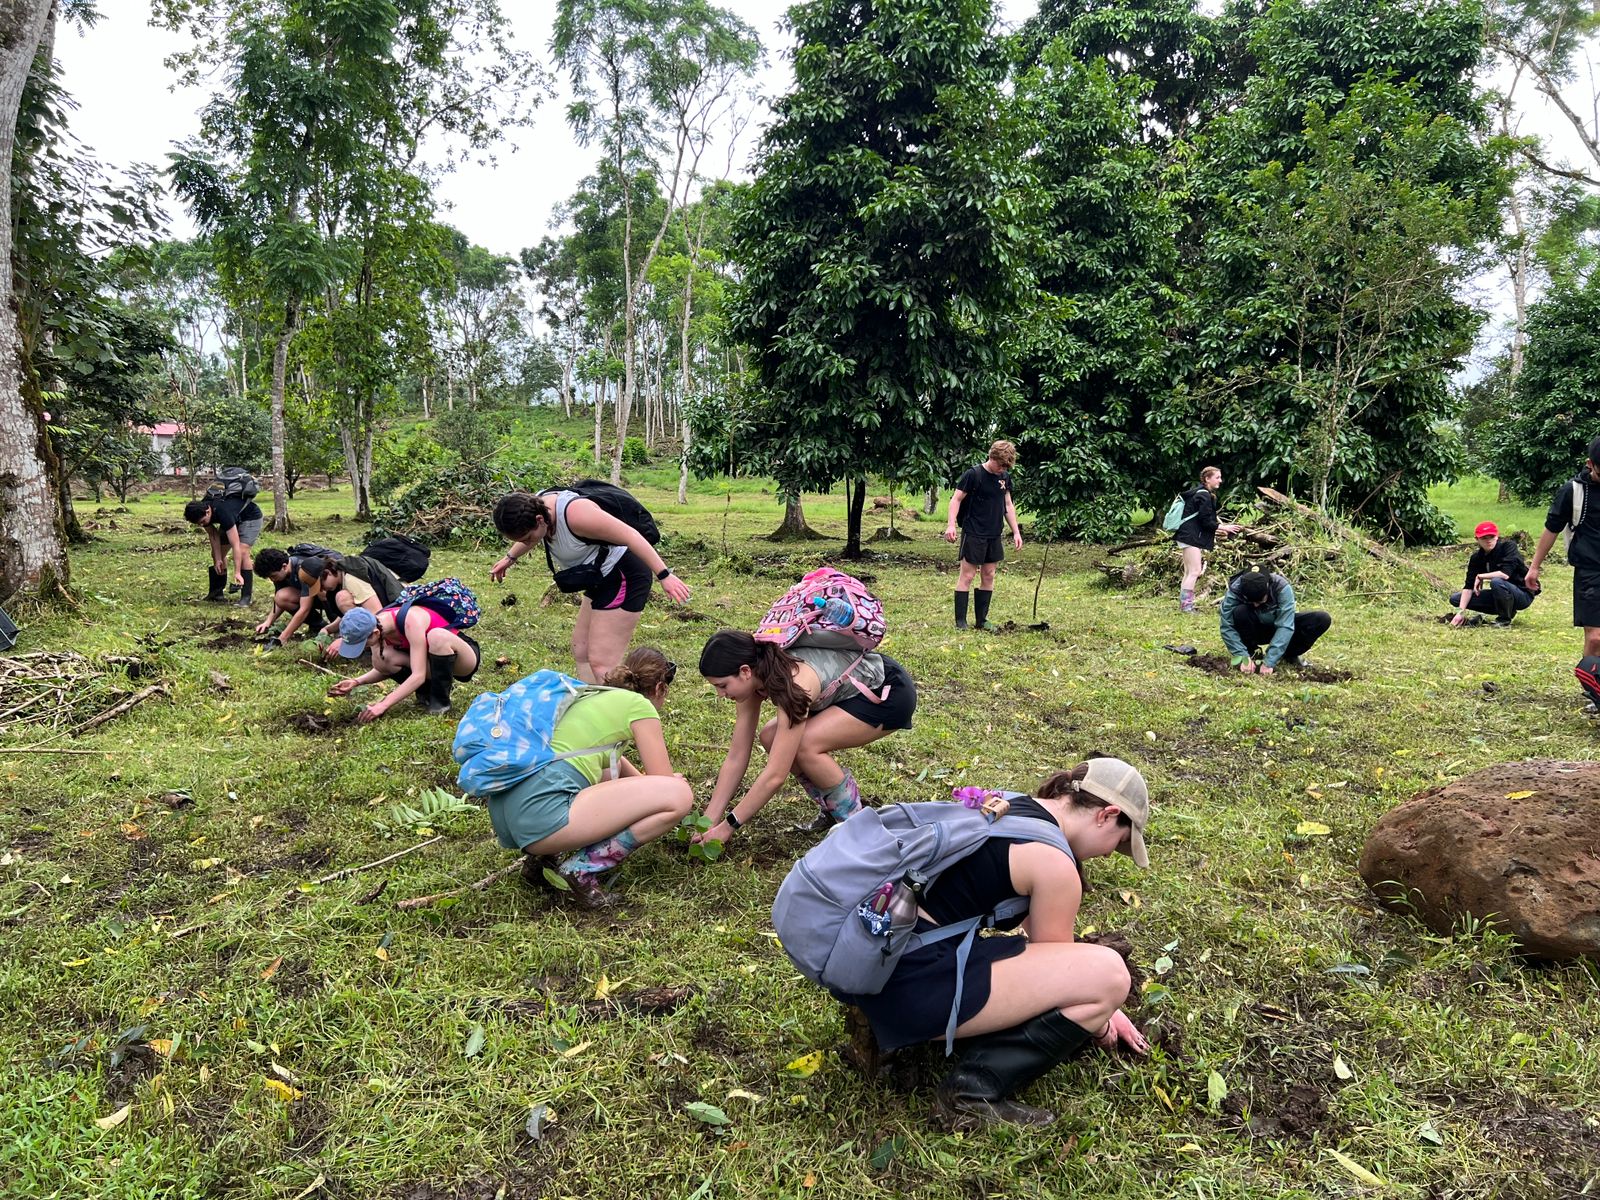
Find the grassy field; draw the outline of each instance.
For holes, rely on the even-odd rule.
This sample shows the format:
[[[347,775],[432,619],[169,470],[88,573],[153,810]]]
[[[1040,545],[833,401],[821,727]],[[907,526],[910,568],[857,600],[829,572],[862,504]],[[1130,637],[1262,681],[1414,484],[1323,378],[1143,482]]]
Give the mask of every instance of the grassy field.
[[[1133,1009],[1162,1045],[1145,1063],[1093,1056],[1056,1072],[1028,1094],[1062,1114],[1049,1130],[946,1134],[933,1119],[927,1055],[884,1083],[865,1082],[840,1060],[841,1010],[792,971],[769,931],[769,899],[807,840],[786,827],[810,814],[790,788],[710,867],[666,843],[643,849],[614,878],[626,904],[602,918],[568,910],[507,880],[432,907],[402,911],[397,901],[468,883],[507,863],[480,810],[441,819],[434,845],[351,878],[312,882],[425,841],[417,829],[394,829],[391,805],[453,782],[449,722],[402,710],[365,730],[344,723],[357,704],[323,698],[329,679],[291,655],[255,656],[245,635],[255,615],[200,603],[206,557],[169,494],[90,518],[97,539],[74,558],[83,610],[27,617],[21,651],[140,657],[140,678],[171,689],[76,741],[28,727],[0,735],[0,1192],[21,1197],[395,1197],[1141,1197],[1568,1197],[1600,1187],[1600,1011],[1594,971],[1522,966],[1503,937],[1470,928],[1446,939],[1374,906],[1354,869],[1365,832],[1378,816],[1422,787],[1507,758],[1595,756],[1597,729],[1579,714],[1566,567],[1548,570],[1545,596],[1507,632],[1448,631],[1410,601],[1304,596],[1336,614],[1318,662],[1354,673],[1348,684],[1213,677],[1160,647],[1178,639],[1218,650],[1214,610],[1184,618],[1173,599],[1130,599],[1106,588],[1081,547],[1053,547],[1029,632],[1041,550],[1030,545],[1003,565],[993,615],[1012,631],[958,636],[949,625],[953,559],[935,521],[905,523],[912,540],[860,566],[892,615],[891,650],[920,683],[917,728],[849,756],[866,792],[881,801],[943,798],[958,784],[1026,786],[1092,750],[1123,755],[1144,767],[1155,795],[1148,873],[1121,859],[1093,864],[1083,924],[1129,937],[1145,983]],[[654,600],[638,635],[686,666],[664,716],[674,760],[706,797],[733,719],[692,671],[702,641],[721,624],[751,626],[778,592],[842,541],[842,499],[807,497],[810,519],[830,539],[796,549],[760,541],[780,512],[758,485],[701,488],[679,509],[665,469],[634,479],[670,536],[663,550],[696,592],[687,611]],[[480,589],[487,668],[466,694],[566,660],[573,608],[545,603],[547,575],[530,561],[498,587],[486,579],[497,546],[440,551],[434,565]],[[299,503],[305,537],[341,546],[360,542],[341,490]],[[593,1000],[653,986],[687,989],[674,1012],[619,1015]],[[724,1128],[695,1119],[695,1101],[726,1113]],[[90,754],[12,753],[43,741]],[[1477,494],[1459,500],[1463,523],[1487,510]],[[555,1118],[530,1138],[528,1119],[540,1104]],[[820,1049],[822,1067],[807,1075],[788,1066]],[[1302,820],[1327,825],[1328,836],[1296,834]]]

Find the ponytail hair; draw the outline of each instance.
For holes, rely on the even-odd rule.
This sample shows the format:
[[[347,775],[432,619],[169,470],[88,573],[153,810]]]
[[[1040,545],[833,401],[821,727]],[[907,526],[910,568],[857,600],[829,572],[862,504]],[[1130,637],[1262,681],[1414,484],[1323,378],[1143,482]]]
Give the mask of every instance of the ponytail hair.
[[[758,641],[748,632],[723,628],[710,637],[704,646],[699,664],[700,674],[707,679],[736,675],[742,667],[748,666],[768,698],[795,724],[807,719],[812,700],[795,681],[794,672],[801,664],[798,658],[772,643]]]
[[[667,659],[661,651],[653,647],[637,647],[630,652],[621,663],[610,671],[602,682],[607,686],[626,689],[651,698],[662,685],[671,683],[676,674],[676,664]]]
[[[496,529],[509,540],[520,541],[532,533],[539,522],[553,528],[554,518],[550,507],[540,496],[525,492],[519,491],[510,493],[497,502],[492,517]]]

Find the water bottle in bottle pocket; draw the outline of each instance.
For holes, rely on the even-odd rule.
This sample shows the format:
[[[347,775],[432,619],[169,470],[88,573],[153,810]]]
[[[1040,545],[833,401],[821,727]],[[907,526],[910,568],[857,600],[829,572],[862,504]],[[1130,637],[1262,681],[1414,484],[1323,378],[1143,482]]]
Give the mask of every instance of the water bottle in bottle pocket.
[[[885,939],[884,951],[886,955],[898,939],[914,929],[918,919],[918,902],[924,881],[914,872],[907,872],[902,878],[886,882],[867,897],[858,908],[858,915],[869,934]]]
[[[829,624],[841,629],[850,629],[854,620],[854,607],[849,601],[839,597],[826,598],[816,597],[813,602],[820,611],[821,618]]]

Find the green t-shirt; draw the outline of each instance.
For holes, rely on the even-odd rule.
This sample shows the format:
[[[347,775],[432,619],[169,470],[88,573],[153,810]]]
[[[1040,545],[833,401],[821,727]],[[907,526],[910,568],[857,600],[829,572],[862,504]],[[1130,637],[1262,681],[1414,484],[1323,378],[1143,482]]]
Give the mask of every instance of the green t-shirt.
[[[586,695],[574,702],[562,716],[551,737],[551,749],[557,753],[632,741],[631,723],[641,719],[659,719],[659,713],[647,697],[626,689],[607,689]],[[610,753],[603,752],[564,760],[578,769],[592,784],[600,781],[601,772],[610,762]]]

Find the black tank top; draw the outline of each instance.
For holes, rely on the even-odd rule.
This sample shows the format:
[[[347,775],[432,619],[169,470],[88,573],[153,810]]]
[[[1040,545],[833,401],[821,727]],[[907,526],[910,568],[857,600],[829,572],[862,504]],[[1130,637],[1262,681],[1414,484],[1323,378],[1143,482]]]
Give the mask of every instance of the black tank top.
[[[1016,841],[992,837],[969,855],[946,868],[924,892],[921,907],[941,925],[989,913],[1001,902],[1019,895],[1012,883],[1008,853]],[[1030,817],[1058,825],[1056,819],[1044,805],[1029,796],[1011,800],[1010,815]],[[1020,917],[995,924],[998,929],[1015,929],[1024,918]]]

